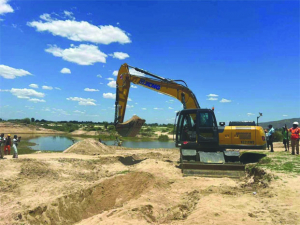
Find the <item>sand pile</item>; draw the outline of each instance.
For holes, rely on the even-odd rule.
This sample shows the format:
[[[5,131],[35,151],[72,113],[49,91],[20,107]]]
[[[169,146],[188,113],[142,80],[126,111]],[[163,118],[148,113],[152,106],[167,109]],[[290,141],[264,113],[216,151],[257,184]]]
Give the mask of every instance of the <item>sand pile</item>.
[[[108,154],[110,154],[115,153],[115,149],[111,148],[110,147],[103,144],[94,139],[90,138],[76,143],[64,151],[64,153],[72,153],[88,155]]]

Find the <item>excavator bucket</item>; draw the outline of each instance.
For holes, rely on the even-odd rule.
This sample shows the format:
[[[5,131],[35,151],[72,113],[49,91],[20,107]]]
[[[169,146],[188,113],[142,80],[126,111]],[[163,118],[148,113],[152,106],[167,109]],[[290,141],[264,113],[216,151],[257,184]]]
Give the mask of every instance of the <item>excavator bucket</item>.
[[[138,117],[139,116],[134,115],[131,119],[123,123],[118,123],[116,126],[116,130],[118,133],[119,134],[124,137],[134,137],[138,134],[145,122],[145,120]]]

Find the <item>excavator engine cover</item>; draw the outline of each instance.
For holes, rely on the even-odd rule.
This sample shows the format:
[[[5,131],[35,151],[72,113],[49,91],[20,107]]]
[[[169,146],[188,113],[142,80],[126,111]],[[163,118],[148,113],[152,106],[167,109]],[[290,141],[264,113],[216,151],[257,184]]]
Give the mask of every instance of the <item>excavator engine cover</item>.
[[[145,120],[138,117],[139,116],[134,115],[131,119],[123,123],[118,123],[116,126],[116,130],[118,133],[119,134],[124,137],[134,137],[137,135],[144,124],[145,122]]]

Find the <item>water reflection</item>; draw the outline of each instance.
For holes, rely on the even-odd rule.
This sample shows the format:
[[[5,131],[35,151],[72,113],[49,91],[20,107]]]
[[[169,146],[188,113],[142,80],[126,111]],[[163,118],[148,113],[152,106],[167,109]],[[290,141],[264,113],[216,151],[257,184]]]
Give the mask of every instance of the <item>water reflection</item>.
[[[31,146],[32,150],[47,151],[63,151],[69,147],[73,144],[83,139],[80,138],[80,139],[72,137],[60,136],[34,136],[34,138],[32,137],[28,137],[28,141],[36,144],[35,146]],[[123,141],[122,144],[123,147],[134,148],[144,148],[148,149],[155,148],[175,148],[175,146],[174,142],[165,142],[153,141],[143,142],[127,141]],[[115,141],[102,141],[107,145],[114,145]]]

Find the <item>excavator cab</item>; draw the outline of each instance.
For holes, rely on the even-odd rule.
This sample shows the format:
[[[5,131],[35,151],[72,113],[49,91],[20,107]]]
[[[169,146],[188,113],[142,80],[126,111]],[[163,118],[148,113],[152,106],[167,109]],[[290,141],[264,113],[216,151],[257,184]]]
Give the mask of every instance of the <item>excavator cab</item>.
[[[176,139],[176,147],[181,147],[187,149],[204,149],[207,151],[216,151],[218,148],[219,139],[217,122],[213,111],[209,109],[190,109],[181,111],[177,114],[178,118],[177,120]]]

